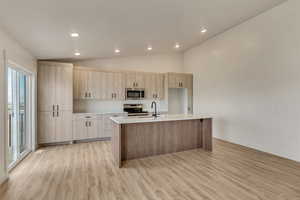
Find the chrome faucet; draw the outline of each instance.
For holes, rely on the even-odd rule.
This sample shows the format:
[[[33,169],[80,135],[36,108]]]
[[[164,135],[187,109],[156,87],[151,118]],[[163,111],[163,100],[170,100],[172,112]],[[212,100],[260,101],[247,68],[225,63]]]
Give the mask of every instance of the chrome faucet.
[[[151,108],[152,110],[154,105],[155,107],[155,112],[151,115],[154,116],[156,118],[158,116],[157,111],[157,104],[154,100],[151,104]]]

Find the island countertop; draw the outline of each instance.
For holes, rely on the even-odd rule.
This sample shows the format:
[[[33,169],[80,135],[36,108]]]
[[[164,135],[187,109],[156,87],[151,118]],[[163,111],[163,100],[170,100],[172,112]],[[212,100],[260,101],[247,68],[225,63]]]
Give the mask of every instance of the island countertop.
[[[162,122],[165,121],[176,121],[187,120],[206,119],[211,119],[212,117],[212,116],[205,114],[196,114],[198,115],[190,114],[175,114],[177,115],[171,114],[164,114],[166,115],[161,115],[155,118],[156,117],[148,116],[144,116],[126,117],[111,117],[110,119],[114,122],[118,124],[125,124],[144,123]]]

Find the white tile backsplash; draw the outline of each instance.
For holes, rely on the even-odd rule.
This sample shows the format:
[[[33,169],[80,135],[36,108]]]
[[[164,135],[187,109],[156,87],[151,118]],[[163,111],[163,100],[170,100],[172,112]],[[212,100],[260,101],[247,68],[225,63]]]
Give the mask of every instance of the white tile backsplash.
[[[152,112],[151,105],[152,100],[136,100],[116,101],[110,101],[90,100],[75,100],[74,103],[74,112],[78,113],[79,112],[88,113],[92,113],[113,112],[123,112],[123,104],[143,104],[144,108],[145,111]],[[156,101],[157,103],[158,111],[161,112],[165,112],[168,110],[168,106],[166,101]]]

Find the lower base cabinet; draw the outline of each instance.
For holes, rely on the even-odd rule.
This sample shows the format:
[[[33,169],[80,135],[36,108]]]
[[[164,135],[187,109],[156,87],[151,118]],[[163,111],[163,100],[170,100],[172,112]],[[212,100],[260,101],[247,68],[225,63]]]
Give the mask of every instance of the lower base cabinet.
[[[62,142],[66,142],[71,141],[73,140],[72,133],[72,119],[73,115],[72,111],[62,111],[58,112],[39,112],[38,115],[38,140],[39,144],[57,143]]]
[[[110,121],[110,117],[125,116],[128,114],[120,113],[118,114],[74,114],[73,121],[73,140],[80,140],[95,139],[108,138],[112,137],[112,129],[113,131],[112,124],[113,126],[111,119]]]

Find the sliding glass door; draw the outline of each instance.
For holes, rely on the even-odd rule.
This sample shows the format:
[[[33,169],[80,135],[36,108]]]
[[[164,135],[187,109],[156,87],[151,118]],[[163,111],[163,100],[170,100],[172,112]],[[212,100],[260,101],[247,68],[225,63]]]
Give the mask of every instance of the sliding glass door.
[[[29,80],[29,76],[22,72],[12,68],[8,68],[7,76],[8,84],[7,83],[8,89],[8,162],[9,168],[13,167],[24,155],[24,154],[28,153],[30,148],[29,143],[28,115],[28,109],[29,107],[28,102]]]

